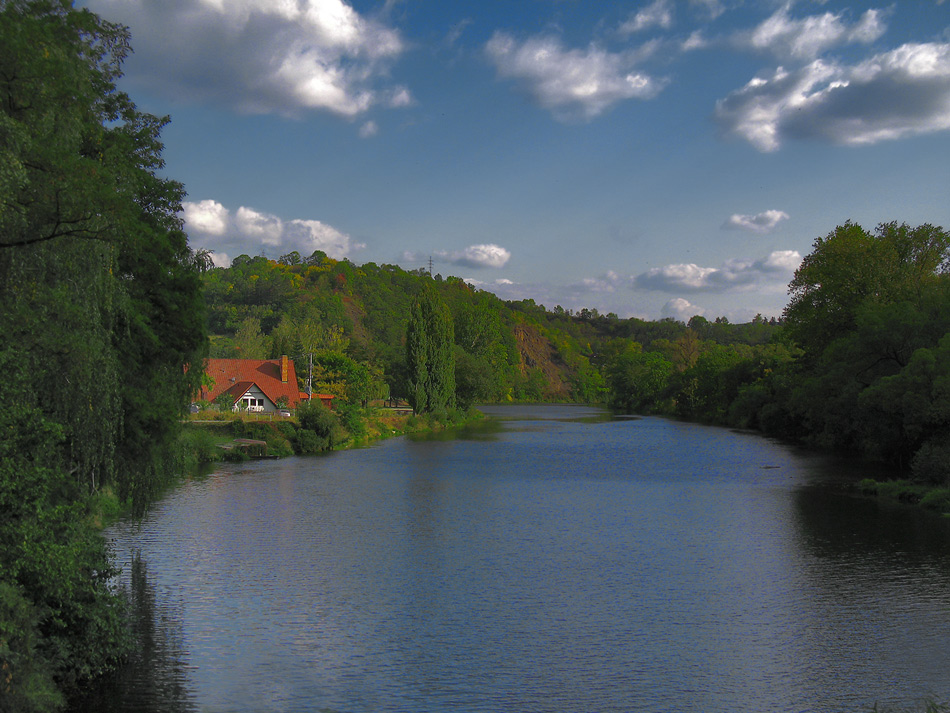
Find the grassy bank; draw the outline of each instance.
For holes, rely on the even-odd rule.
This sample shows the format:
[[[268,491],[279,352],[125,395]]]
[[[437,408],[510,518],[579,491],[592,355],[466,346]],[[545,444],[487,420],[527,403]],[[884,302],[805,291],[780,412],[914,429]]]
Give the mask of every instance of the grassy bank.
[[[950,487],[930,485],[908,480],[890,480],[880,481],[872,479],[864,479],[856,486],[858,491],[863,494],[901,503],[919,506],[940,513],[946,517],[950,517]]]
[[[436,414],[414,415],[405,410],[349,407],[332,411],[321,406],[314,406],[307,409],[300,409],[295,416],[283,417],[261,414],[204,412],[196,414],[185,423],[180,442],[183,463],[186,469],[224,460],[243,460],[251,457],[243,450],[233,445],[238,438],[266,443],[264,454],[270,457],[285,457],[293,455],[307,455],[364,446],[376,441],[406,434],[443,431],[482,419],[483,415],[474,409]]]

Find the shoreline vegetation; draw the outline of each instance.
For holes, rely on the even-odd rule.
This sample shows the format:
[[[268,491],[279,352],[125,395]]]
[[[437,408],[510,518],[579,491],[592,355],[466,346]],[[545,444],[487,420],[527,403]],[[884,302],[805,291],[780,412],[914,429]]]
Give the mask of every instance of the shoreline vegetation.
[[[855,491],[946,511],[950,508],[950,233],[931,225],[882,224],[871,232],[849,221],[817,239],[789,285],[790,302],[782,315],[734,325],[727,318],[653,321],[539,305],[531,299],[505,301],[456,277],[372,262],[360,265],[322,253],[235,257],[229,267],[217,267],[208,252],[190,248],[181,215],[184,185],[165,177],[161,132],[171,119],[142,112],[117,84],[132,42],[128,30],[66,0],[0,2],[0,328],[0,435],[0,710],[58,712],[88,683],[114,670],[134,645],[101,529],[122,512],[136,518],[181,477],[184,467],[218,458],[221,439],[263,441],[272,455],[319,453],[401,433],[440,430],[475,417],[474,403],[543,402],[603,403],[620,412],[656,414],[754,430],[811,447],[885,463],[909,481],[861,482]],[[334,397],[334,411],[308,404],[290,420],[268,422],[228,415],[222,426],[181,423],[208,376],[198,366],[210,358],[272,359],[284,354],[307,366],[306,387]],[[399,396],[417,415],[382,415],[361,405]]]

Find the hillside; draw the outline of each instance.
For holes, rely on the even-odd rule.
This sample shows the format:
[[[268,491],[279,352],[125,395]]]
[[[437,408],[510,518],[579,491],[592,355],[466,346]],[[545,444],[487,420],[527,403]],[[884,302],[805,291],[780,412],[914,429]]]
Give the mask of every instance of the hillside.
[[[406,271],[396,265],[356,264],[334,260],[319,252],[305,259],[293,253],[276,261],[261,257],[239,256],[229,268],[214,268],[203,273],[213,357],[273,358],[285,353],[306,363],[312,353],[319,372],[314,386],[356,400],[405,396],[404,340],[410,305],[425,283],[433,285],[453,315],[460,383],[477,400],[583,400],[578,387],[579,374],[598,375],[588,362],[592,352],[565,331],[545,326],[539,315],[509,305],[488,292],[476,289],[457,278],[431,277],[423,271]],[[365,369],[368,382],[355,389],[351,376]],[[595,379],[594,393],[603,383]]]

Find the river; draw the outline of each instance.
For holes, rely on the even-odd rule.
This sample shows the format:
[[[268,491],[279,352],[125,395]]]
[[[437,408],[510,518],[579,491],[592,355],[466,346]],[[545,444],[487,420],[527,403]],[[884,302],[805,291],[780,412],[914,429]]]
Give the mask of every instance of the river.
[[[657,418],[612,418],[594,409],[574,406],[489,407],[493,425],[437,439],[394,438],[366,448],[313,457],[221,465],[209,476],[189,480],[156,504],[144,521],[118,523],[109,533],[145,646],[119,680],[86,703],[88,710],[119,712],[448,711],[580,712],[585,711],[870,711],[874,705],[912,707],[926,697],[950,701],[950,521],[920,510],[847,495],[840,486],[857,467],[751,434]]]

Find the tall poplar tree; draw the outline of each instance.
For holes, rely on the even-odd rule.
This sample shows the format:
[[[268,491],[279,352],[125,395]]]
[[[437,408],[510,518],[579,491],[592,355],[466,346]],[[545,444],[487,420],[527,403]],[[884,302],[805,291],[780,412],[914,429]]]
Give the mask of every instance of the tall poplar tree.
[[[416,413],[440,412],[455,406],[455,382],[454,327],[452,317],[447,306],[431,286],[426,284],[411,308],[406,337],[406,360],[409,376],[409,401]]]

